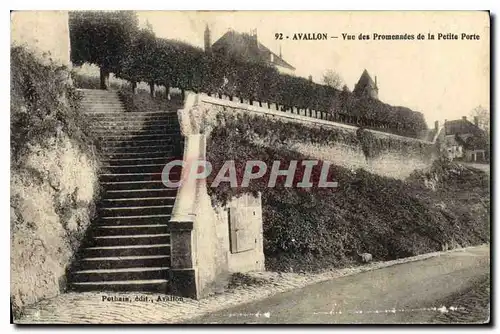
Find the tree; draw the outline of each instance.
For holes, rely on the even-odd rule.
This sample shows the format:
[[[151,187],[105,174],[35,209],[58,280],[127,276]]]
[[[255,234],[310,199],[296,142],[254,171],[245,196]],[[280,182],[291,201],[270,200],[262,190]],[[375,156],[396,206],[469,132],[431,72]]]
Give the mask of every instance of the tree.
[[[480,105],[476,107],[470,112],[470,115],[474,121],[475,116],[476,117],[478,118],[478,127],[485,131],[488,137],[489,137],[490,133],[490,112],[485,108]]]
[[[100,67],[100,73],[101,89],[107,89],[107,81],[110,73],[119,73],[123,57],[127,55],[132,40],[134,35],[138,29],[138,21],[134,12],[128,11],[76,11],[69,14],[70,39],[71,43],[71,61],[76,65],[80,65],[84,63],[89,63],[94,64]]]
[[[127,54],[122,57],[120,69],[117,76],[123,79],[130,81],[132,85],[132,89],[135,94],[136,91],[137,83],[143,81],[149,83],[151,89],[151,95],[154,96],[154,87],[157,69],[160,62],[156,57],[159,55],[157,48],[157,39],[152,30],[146,28],[138,31],[134,36],[129,46]]]
[[[344,82],[340,75],[336,72],[332,70],[328,70],[323,74],[322,79],[322,83],[333,88],[337,89],[341,89],[341,88],[344,84]]]

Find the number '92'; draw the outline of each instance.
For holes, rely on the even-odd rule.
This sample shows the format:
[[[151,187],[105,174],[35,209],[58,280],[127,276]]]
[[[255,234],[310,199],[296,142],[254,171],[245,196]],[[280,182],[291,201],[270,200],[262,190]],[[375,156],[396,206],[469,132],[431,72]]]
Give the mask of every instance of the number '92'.
[[[275,33],[275,39],[278,40],[283,40],[283,33]]]

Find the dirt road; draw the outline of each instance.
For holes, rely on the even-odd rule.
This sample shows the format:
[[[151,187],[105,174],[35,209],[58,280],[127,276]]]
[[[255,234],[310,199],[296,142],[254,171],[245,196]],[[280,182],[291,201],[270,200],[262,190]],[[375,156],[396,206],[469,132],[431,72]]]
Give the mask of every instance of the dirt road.
[[[280,294],[266,300],[229,309],[198,318],[193,319],[188,323],[368,323],[372,324],[389,323],[484,322],[488,320],[489,286],[489,248],[485,246],[460,252],[447,253],[435,258],[403,264],[319,283],[297,290]]]

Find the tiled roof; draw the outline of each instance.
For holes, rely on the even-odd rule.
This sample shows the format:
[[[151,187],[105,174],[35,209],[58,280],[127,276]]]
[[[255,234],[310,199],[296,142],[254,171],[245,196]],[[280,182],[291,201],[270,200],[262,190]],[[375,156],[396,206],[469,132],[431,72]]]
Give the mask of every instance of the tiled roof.
[[[480,136],[484,135],[484,131],[482,130],[474,124],[467,120],[461,119],[459,120],[446,121],[445,124],[446,135],[459,134],[469,134],[480,135]]]
[[[278,55],[273,52],[268,48],[258,41],[256,36],[240,33],[231,30],[227,32],[212,45],[212,50],[215,52],[222,50],[232,53],[243,55],[255,61],[263,60],[278,66],[287,68],[291,70],[295,70],[295,68]],[[273,56],[273,61],[271,61],[271,53]]]
[[[485,147],[487,143],[486,133],[476,125],[465,119],[458,120],[446,121],[444,126],[445,128],[445,133],[447,136],[451,135],[455,135],[455,140],[469,149],[481,149]],[[465,136],[467,135],[473,135],[471,136]]]
[[[362,74],[356,85],[360,89],[364,88],[364,87],[368,86],[371,88],[377,88],[375,83],[371,77],[366,69],[365,69]]]

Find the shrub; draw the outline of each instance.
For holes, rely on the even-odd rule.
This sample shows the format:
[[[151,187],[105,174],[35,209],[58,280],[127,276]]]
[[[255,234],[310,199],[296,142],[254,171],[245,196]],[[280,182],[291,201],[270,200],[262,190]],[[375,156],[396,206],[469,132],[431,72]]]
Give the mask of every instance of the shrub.
[[[121,78],[135,82],[143,81],[160,85],[210,94],[222,94],[248,100],[279,104],[286,110],[292,107],[312,109],[328,113],[330,119],[379,128],[410,136],[416,136],[422,130],[427,128],[422,114],[406,108],[390,106],[372,98],[358,98],[348,91],[341,92],[331,87],[314,83],[304,78],[279,73],[276,69],[263,62],[250,62],[238,57],[227,58],[221,55],[207,54],[201,49],[179,41],[157,38],[151,32],[141,31],[132,43],[132,47],[118,74]]]
[[[100,89],[100,82],[99,77],[83,74],[79,74],[73,71],[72,70],[71,77],[73,81],[73,85],[78,88],[89,89]]]
[[[129,51],[133,36],[136,32],[138,23],[135,13],[127,11],[101,12],[97,11],[77,11],[69,13],[69,21],[71,48],[71,60],[76,65],[80,65],[84,63],[89,63],[99,65],[101,72],[101,82],[108,76],[110,72],[116,73],[120,72],[123,59]]]
[[[282,74],[263,60],[251,61],[257,55],[250,55],[251,50],[240,50],[225,55],[207,54],[200,48],[175,40],[157,38],[151,29],[137,29],[137,18],[133,12],[108,12],[104,13],[83,11],[70,13],[71,59],[76,64],[90,63],[100,65],[101,73],[100,86],[104,84],[104,79],[111,71],[117,76],[134,84],[142,81],[150,84],[176,88],[211,94],[223,94],[260,102],[277,103],[285,110],[295,107],[302,109],[314,109],[328,114],[328,119],[371,127],[408,136],[415,137],[427,127],[422,114],[403,107],[395,107],[370,98],[360,98],[346,90],[340,91],[328,86],[314,83],[304,78]]]
[[[207,54],[200,48],[175,40],[157,38],[151,29],[138,29],[136,16],[131,12],[72,12],[70,16],[71,52],[72,61],[77,65],[87,62],[99,65],[101,69],[101,87],[106,76],[112,71],[118,77],[133,82],[148,82],[151,86],[160,85],[178,88],[183,91],[188,90],[210,94],[222,94],[248,100],[279,104],[285,110],[295,107],[302,109],[312,109],[326,113],[328,119],[382,129],[382,130],[414,137],[427,128],[423,115],[407,108],[390,106],[375,99],[358,97],[347,91],[340,91],[328,86],[314,83],[304,78],[279,73],[274,67],[270,66],[262,59],[258,61],[247,61],[254,58],[247,53],[252,50],[241,50],[225,55]]]
[[[398,180],[375,175],[360,169],[356,171],[332,165],[329,170],[333,180],[338,182],[339,188],[286,188],[279,180],[275,188],[268,188],[265,178],[250,181],[249,188],[232,188],[226,182],[208,190],[215,204],[222,204],[232,197],[245,193],[262,192],[264,244],[267,270],[320,270],[331,266],[340,267],[357,262],[356,252],[370,252],[376,261],[393,259],[442,250],[444,246],[453,244],[463,246],[480,244],[489,241],[488,207],[482,205],[482,198],[488,191],[485,184],[474,181],[480,195],[473,195],[467,185],[459,188],[446,189],[439,193]],[[260,160],[268,163],[277,160],[285,163],[291,160],[308,160],[308,156],[287,149],[283,145],[260,146],[252,142],[252,132],[245,131],[256,126],[249,118],[229,118],[213,129],[207,144],[207,158],[217,171],[226,160],[234,160],[240,181],[245,163],[250,160]],[[257,128],[262,132],[279,137],[279,126],[271,120],[264,120]],[[288,122],[290,136],[301,135]],[[435,204],[443,200],[450,207],[444,210]],[[266,132],[270,129],[278,129],[278,133]],[[451,184],[459,184],[453,175]],[[266,121],[272,124],[265,127]],[[471,204],[477,209],[471,210]]]
[[[89,122],[79,110],[80,95],[69,83],[69,73],[67,68],[41,59],[23,47],[16,46],[11,48],[11,150],[13,161],[17,161],[27,144],[42,144],[44,140],[62,132],[70,135],[72,139],[85,151],[89,152],[89,145],[93,140],[90,134]]]

